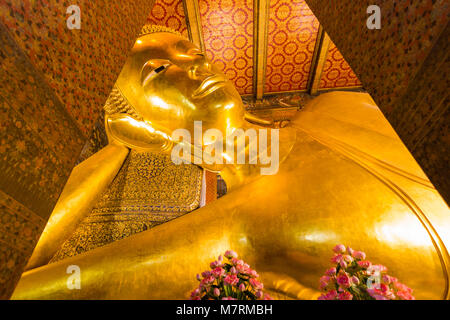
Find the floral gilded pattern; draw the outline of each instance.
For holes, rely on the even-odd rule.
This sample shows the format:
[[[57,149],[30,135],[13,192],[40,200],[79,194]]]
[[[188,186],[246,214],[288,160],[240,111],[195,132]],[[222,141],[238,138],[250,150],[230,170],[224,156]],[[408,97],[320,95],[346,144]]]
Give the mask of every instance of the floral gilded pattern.
[[[200,0],[199,3],[203,34],[207,57],[226,74],[233,83],[240,94],[248,94],[252,93],[253,69],[253,0],[226,0],[214,1]]]
[[[360,86],[361,84],[357,77],[340,52],[333,42],[330,42],[327,57],[322,74],[319,88],[322,89],[334,88],[349,87]]]
[[[187,28],[184,9],[182,0],[156,0],[150,14],[147,19],[148,24],[160,25],[168,27],[177,31],[187,38],[188,36]]]
[[[266,80],[265,93],[288,91],[306,90],[319,25],[318,21],[304,0],[271,0],[270,3],[268,45],[268,51],[266,71]]]

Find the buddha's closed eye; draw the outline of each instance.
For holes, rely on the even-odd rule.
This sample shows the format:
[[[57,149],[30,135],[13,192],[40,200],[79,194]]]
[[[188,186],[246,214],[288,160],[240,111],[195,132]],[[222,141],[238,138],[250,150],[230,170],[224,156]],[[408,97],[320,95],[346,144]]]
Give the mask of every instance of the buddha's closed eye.
[[[172,65],[169,61],[165,61],[163,64],[159,64],[159,66],[156,66],[154,62],[150,61],[145,64],[142,71],[142,85],[145,86],[148,82],[152,80],[164,72]]]

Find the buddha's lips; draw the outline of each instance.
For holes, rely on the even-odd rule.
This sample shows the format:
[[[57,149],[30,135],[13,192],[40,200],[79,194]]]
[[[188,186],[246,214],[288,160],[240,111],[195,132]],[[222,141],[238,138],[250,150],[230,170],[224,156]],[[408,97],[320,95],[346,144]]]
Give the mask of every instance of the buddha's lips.
[[[206,78],[194,92],[191,96],[196,99],[202,98],[220,88],[226,85],[226,81],[227,81],[224,77],[217,75],[213,75]]]

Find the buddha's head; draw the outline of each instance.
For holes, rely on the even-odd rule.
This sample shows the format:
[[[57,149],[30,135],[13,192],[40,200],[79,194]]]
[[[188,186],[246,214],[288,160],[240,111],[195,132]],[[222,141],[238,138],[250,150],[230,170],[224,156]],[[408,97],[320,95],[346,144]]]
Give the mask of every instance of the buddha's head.
[[[169,135],[176,129],[187,129],[193,134],[194,121],[202,121],[203,131],[212,128],[218,129],[226,135],[227,129],[240,128],[245,125],[245,113],[240,96],[233,85],[220,70],[213,65],[198,47],[175,31],[159,26],[145,26],[135,44],[117,80],[112,96],[105,107],[107,115],[121,114],[125,113],[138,121],[148,124]]]

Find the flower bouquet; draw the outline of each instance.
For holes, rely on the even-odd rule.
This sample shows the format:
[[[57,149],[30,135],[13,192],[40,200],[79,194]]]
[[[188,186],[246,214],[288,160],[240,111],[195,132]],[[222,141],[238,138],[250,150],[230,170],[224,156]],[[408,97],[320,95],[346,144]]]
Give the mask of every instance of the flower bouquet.
[[[366,256],[364,252],[354,250],[341,244],[334,247],[334,255],[330,261],[337,266],[328,269],[320,279],[320,288],[324,293],[317,299],[322,300],[414,300],[412,293],[412,289],[399,282],[397,278],[388,275],[386,266],[380,265],[373,265],[370,261],[365,260]]]
[[[256,300],[260,299],[268,300],[272,300],[269,295],[263,293],[263,284],[258,281],[259,274],[242,260],[237,259],[237,253],[228,249],[224,255],[228,261],[224,261],[222,255],[215,261],[211,262],[210,266],[211,270],[205,271],[197,275],[197,279],[200,283],[198,287],[191,294],[190,300]]]

